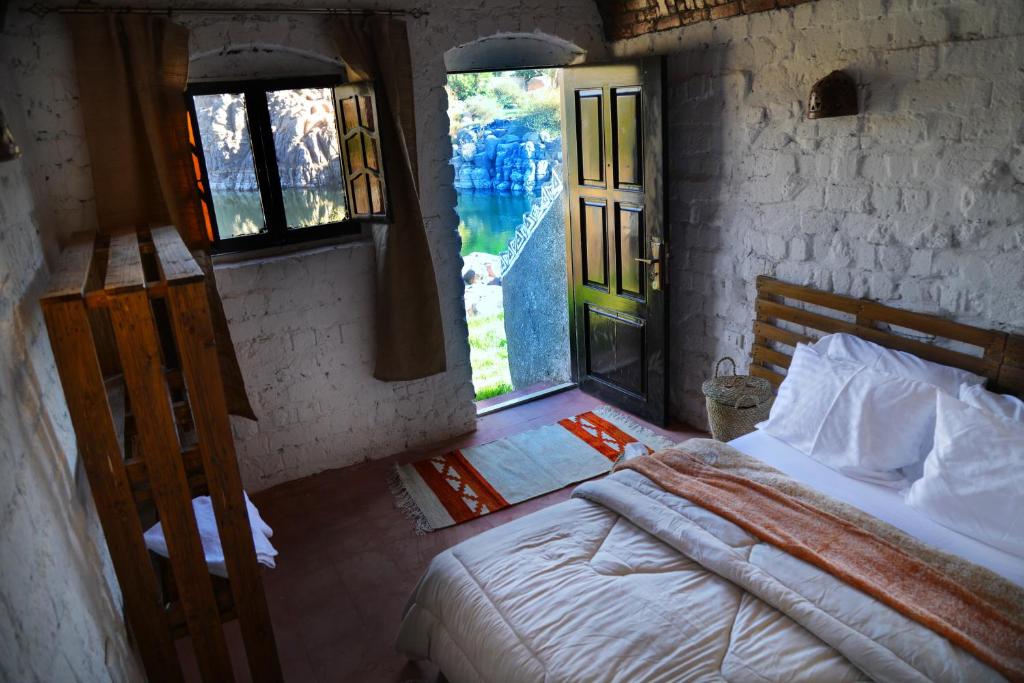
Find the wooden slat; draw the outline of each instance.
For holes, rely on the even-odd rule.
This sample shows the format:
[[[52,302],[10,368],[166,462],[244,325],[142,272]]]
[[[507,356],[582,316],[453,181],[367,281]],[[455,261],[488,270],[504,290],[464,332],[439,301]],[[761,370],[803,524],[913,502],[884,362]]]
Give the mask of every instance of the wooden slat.
[[[209,491],[208,486],[204,472],[193,473],[188,475],[188,483],[191,497],[194,498],[198,496],[208,495]],[[152,489],[147,486],[132,489],[132,494],[137,506],[144,505],[154,500]]]
[[[860,328],[854,323],[833,318],[820,314],[772,301],[759,299],[756,303],[756,309],[757,319],[762,321],[777,320],[783,320],[826,333],[844,332],[854,334]]]
[[[238,618],[237,612],[235,608],[234,599],[228,580],[218,577],[213,578],[214,591],[222,623]],[[175,639],[188,636],[188,630],[180,600],[175,599],[167,605],[165,618]]]
[[[1003,332],[967,325],[932,315],[899,309],[868,300],[855,298],[782,282],[766,276],[757,278],[758,296],[754,326],[755,346],[755,364],[764,363],[781,366],[780,356],[789,356],[785,351],[772,350],[769,341],[793,347],[796,343],[811,339],[805,335],[793,333],[771,324],[775,320],[783,320],[824,333],[845,332],[889,348],[911,353],[927,360],[977,373],[990,379],[995,389],[1024,396],[1024,338],[1017,336],[1020,360],[1014,363],[1010,339],[1014,337]],[[944,339],[977,347],[981,353],[980,357],[900,334],[902,330],[938,340]],[[811,311],[786,304],[783,300],[793,300],[816,306],[819,310]],[[830,317],[819,309],[832,309],[839,315],[854,315],[855,321]]]
[[[175,337],[178,341],[182,367],[211,496],[243,638],[251,674],[256,682],[282,681],[282,674],[256,556],[236,458],[205,285],[201,282],[187,284],[172,284],[168,289],[168,300]],[[163,262],[161,247],[157,242],[158,258]]]
[[[153,501],[153,493],[149,483],[149,479],[144,458],[140,457],[133,457],[125,462],[125,467],[132,489],[132,493],[137,505]],[[185,468],[191,496],[193,498],[199,495],[208,495],[208,485],[201,458],[198,448],[193,447],[184,449],[181,455],[183,464]]]
[[[63,304],[52,303],[44,309],[50,340],[76,436],[80,456],[85,468],[124,601],[125,610],[149,678],[153,681],[181,681],[183,677],[175,649],[164,623],[160,590],[143,541],[143,530],[133,502],[128,478],[120,459],[121,451],[94,345],[84,302],[69,301]]]
[[[93,257],[95,234],[87,232],[79,232],[72,236],[70,243],[64,248],[58,265],[50,280],[48,291],[41,298],[42,305],[46,305],[64,300],[80,298],[85,297]]]
[[[136,457],[129,460],[125,463],[125,468],[130,482],[132,486],[142,486],[148,483],[148,477],[144,458],[140,457]],[[202,473],[202,461],[198,448],[192,448],[183,450],[181,454],[181,459],[188,475]]]
[[[181,391],[184,387],[184,381],[180,369],[166,369],[165,375],[168,385],[172,392],[175,391]]]
[[[761,366],[752,363],[749,367],[749,371],[752,376],[765,378],[777,388],[782,382],[785,377],[781,375]]]
[[[933,315],[915,312],[884,305],[874,301],[827,292],[804,286],[787,283],[765,276],[758,276],[757,284],[759,298],[775,296],[796,300],[834,310],[856,315],[860,326],[869,327],[869,323],[885,323],[898,326],[928,335],[962,342],[987,349],[994,343],[999,343],[1002,333],[953,321]]]
[[[846,296],[827,292],[804,286],[788,283],[763,275],[757,277],[757,289],[759,298],[772,295],[796,300],[852,314],[856,313],[861,304],[861,300]]]
[[[165,534],[174,575],[202,677],[206,681],[234,681],[219,614],[199,537],[191,502],[191,495],[180,453],[180,448],[160,358],[159,344],[148,298],[143,290],[134,288],[134,283],[141,279],[141,265],[136,274],[133,259],[115,260],[112,255],[111,267],[125,272],[113,281],[124,284],[119,293],[110,297],[111,316],[116,339],[123,365],[125,380],[138,433],[139,450],[144,457],[154,499]],[[112,254],[122,246],[115,237],[111,245]],[[136,255],[139,251],[132,235],[132,246]]]
[[[104,291],[109,296],[115,294],[144,289],[145,285],[145,279],[138,244],[138,239],[135,231],[123,231],[111,236],[108,258],[108,263]]]
[[[754,362],[766,365],[770,364],[779,367],[788,369],[791,363],[792,357],[763,345],[755,344],[752,349],[752,354]]]
[[[177,230],[173,225],[153,229],[151,233],[154,246],[163,278],[171,285],[200,281],[204,278],[202,270],[181,238]]]
[[[777,327],[763,321],[755,321],[754,328],[754,333],[756,338],[761,338],[784,344],[789,346],[795,348],[798,343],[812,344],[816,341],[814,338]]]
[[[186,430],[190,429],[193,423],[190,406],[186,401],[172,401],[171,408],[175,419],[175,423],[180,427]],[[130,420],[132,416],[130,412],[125,416]]]
[[[864,300],[861,305],[865,315],[878,322],[894,325],[932,336],[958,341],[986,349],[993,343],[1001,344],[1002,333],[971,326],[934,316],[890,307],[874,302]]]
[[[1013,394],[1024,399],[1024,335],[1008,335],[1005,345],[998,377],[995,388],[1000,391]]]
[[[845,332],[896,350],[906,351],[927,360],[964,369],[993,379],[998,371],[998,366],[989,359],[974,356],[906,337],[840,320],[816,313],[766,300],[757,300],[757,315],[759,320],[780,319],[827,333]]]

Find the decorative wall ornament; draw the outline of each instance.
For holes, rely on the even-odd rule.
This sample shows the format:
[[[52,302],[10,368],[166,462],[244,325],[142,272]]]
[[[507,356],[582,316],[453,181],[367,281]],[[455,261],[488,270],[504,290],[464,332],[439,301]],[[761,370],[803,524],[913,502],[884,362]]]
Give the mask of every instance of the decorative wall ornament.
[[[513,266],[531,237],[556,200],[561,194],[563,187],[561,164],[557,164],[552,167],[549,180],[543,187],[539,197],[528,213],[524,215],[523,221],[516,229],[515,233],[508,246],[508,250],[499,254],[501,269],[503,276]]]
[[[2,110],[0,110],[0,162],[12,160],[21,156],[21,151],[14,139]]]
[[[854,115],[859,114],[856,84],[851,76],[842,71],[836,70],[820,80],[813,85],[808,101],[807,118],[812,119]]]

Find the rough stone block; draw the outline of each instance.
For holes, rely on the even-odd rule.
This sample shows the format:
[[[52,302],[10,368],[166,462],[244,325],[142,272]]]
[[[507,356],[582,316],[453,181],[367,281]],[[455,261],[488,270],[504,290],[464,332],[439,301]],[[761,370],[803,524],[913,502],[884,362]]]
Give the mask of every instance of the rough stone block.
[[[826,208],[850,212],[863,213],[868,212],[871,189],[867,186],[849,186],[829,184],[825,190],[825,204]]]

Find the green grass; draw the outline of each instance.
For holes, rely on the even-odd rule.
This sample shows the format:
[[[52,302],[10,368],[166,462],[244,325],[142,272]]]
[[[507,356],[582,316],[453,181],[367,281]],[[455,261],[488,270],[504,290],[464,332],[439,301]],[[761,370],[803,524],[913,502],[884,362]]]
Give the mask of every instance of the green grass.
[[[473,375],[472,379],[476,393],[476,400],[482,400],[506,393],[513,389],[509,369],[507,343],[504,326],[504,312],[487,316],[472,316],[467,319],[471,361]]]
[[[476,393],[476,399],[474,400],[480,401],[497,396],[500,396],[513,390],[513,386],[504,382],[500,382],[498,383],[484,388]]]

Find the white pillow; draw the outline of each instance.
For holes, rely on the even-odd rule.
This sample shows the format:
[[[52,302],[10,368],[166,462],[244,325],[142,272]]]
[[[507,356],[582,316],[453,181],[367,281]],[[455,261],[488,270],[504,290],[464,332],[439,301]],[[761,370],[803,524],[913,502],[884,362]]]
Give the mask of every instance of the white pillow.
[[[937,398],[937,422],[933,449],[925,460],[923,476],[912,485],[906,496],[907,503],[947,527],[1024,559],[1024,425],[941,394]]]
[[[959,399],[975,408],[984,409],[1003,417],[1020,422],[1024,422],[1024,401],[1012,396],[988,391],[983,386],[965,384],[960,386]]]
[[[928,361],[906,352],[889,349],[874,343],[846,333],[836,333],[822,338],[815,345],[820,354],[822,348],[828,348],[825,352],[831,358],[859,363],[873,369],[913,380],[930,384],[956,398],[962,384],[985,384],[985,378],[963,370]]]
[[[830,358],[805,345],[798,345],[786,377],[780,387],[768,420],[757,427],[833,469],[849,468],[861,472],[890,472],[920,463],[930,450],[934,428],[936,388],[931,385],[880,372],[859,364]]]

